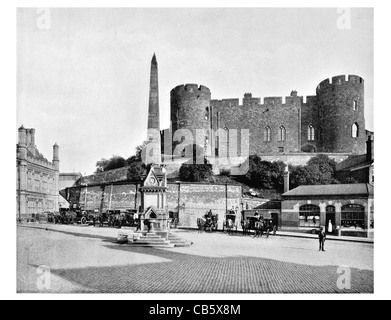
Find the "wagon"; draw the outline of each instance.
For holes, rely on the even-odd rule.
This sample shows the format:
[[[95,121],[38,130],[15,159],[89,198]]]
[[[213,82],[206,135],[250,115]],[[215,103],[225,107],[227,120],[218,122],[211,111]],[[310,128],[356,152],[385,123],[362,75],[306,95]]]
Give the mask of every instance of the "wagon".
[[[211,212],[206,213],[203,218],[198,218],[197,221],[198,230],[201,232],[204,231],[208,231],[212,232],[213,231],[217,231],[218,227],[218,214],[211,214]]]
[[[232,211],[227,212],[225,215],[223,223],[223,232],[227,231],[229,234],[234,228],[236,232],[238,228],[238,219],[235,211],[230,210]]]
[[[263,216],[255,216],[251,217],[247,217],[246,220],[242,221],[242,225],[243,233],[244,235],[249,234],[253,231],[254,231],[254,236],[261,236],[261,238],[264,233],[266,233],[267,238],[272,232],[274,236],[276,234],[277,226],[273,224],[273,220],[271,219],[264,219]]]

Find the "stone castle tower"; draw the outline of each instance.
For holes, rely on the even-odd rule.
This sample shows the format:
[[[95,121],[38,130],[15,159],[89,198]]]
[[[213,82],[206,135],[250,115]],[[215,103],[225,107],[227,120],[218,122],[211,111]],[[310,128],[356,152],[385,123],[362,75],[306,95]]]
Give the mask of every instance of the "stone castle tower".
[[[211,90],[205,86],[194,84],[186,84],[184,85],[180,85],[171,90],[171,119],[173,132],[182,129],[188,129],[192,134],[193,142],[204,149],[206,155],[211,155],[211,130],[210,112]]]
[[[158,65],[155,53],[151,61],[150,84],[149,100],[148,119],[148,125],[147,140],[149,141],[147,151],[147,156],[146,163],[152,163],[159,164],[161,160],[161,154],[160,131],[160,123],[159,100],[158,71]]]

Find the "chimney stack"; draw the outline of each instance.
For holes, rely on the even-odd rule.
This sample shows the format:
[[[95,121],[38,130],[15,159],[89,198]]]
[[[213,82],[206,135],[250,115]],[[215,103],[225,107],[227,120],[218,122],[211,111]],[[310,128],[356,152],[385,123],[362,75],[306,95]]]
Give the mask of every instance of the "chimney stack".
[[[285,168],[284,175],[283,173],[284,185],[284,193],[288,192],[289,190],[289,172],[288,163]]]
[[[56,170],[59,171],[59,147],[56,142],[55,145],[53,147],[53,163],[54,165]]]

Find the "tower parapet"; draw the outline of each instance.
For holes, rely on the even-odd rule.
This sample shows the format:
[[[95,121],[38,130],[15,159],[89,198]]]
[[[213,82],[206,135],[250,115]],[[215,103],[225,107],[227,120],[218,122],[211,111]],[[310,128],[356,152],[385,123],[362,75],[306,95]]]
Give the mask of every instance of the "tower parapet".
[[[366,138],[365,131],[364,104],[364,81],[361,77],[354,75],[344,76],[346,75],[339,75],[323,81],[317,87],[317,95],[320,119],[324,135],[323,144],[323,150],[326,152],[338,152],[365,153],[365,142]]]
[[[175,132],[179,129],[188,129],[193,135],[194,142],[206,149],[205,150],[208,155],[210,144],[210,130],[211,126],[210,122],[211,112],[210,108],[211,94],[210,89],[205,86],[196,84],[184,84],[177,86],[171,90],[171,119],[173,132]],[[197,137],[197,130],[204,130],[206,134],[202,137]]]

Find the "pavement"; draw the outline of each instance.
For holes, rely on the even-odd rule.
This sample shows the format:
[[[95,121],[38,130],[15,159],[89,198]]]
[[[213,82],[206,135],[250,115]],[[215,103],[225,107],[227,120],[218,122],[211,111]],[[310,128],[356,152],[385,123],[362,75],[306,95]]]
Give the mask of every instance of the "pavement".
[[[374,280],[373,243],[330,241],[326,241],[326,252],[319,252],[317,238],[300,238],[283,236],[256,238],[239,234],[209,233],[178,229],[172,230],[179,236],[194,243],[191,247],[159,249],[155,248],[137,248],[130,245],[120,245],[116,243],[118,229],[60,225],[23,224],[18,226],[17,251],[18,255],[17,280],[17,289],[19,293],[209,293],[374,293]],[[339,284],[342,275],[349,275],[349,287],[341,288]],[[46,271],[50,269],[50,284],[42,288],[42,280]]]
[[[339,236],[327,235],[327,239],[330,240],[335,241],[350,242],[363,243],[374,244],[374,234],[373,232],[369,232],[369,237],[367,238],[363,237],[359,237]],[[279,230],[276,236],[283,237],[290,237],[306,239],[318,239],[318,235],[302,232],[295,232],[291,231]],[[188,230],[196,230],[195,228],[191,227],[181,227],[181,229]],[[235,231],[233,232],[239,234],[243,231],[239,230]]]

